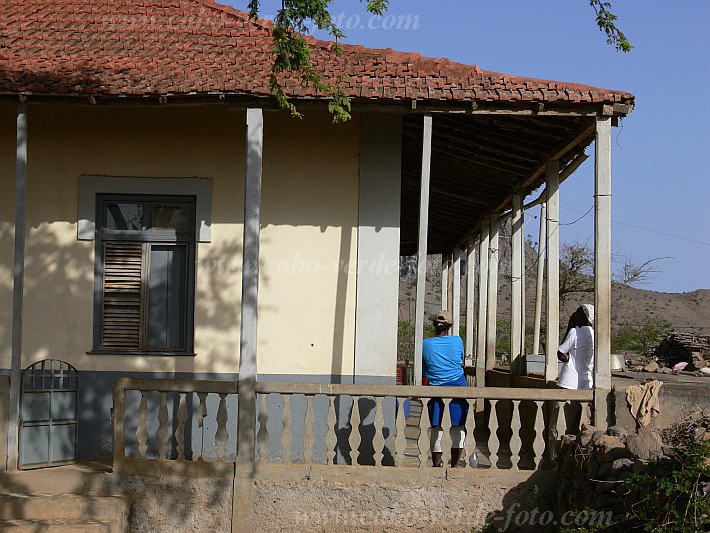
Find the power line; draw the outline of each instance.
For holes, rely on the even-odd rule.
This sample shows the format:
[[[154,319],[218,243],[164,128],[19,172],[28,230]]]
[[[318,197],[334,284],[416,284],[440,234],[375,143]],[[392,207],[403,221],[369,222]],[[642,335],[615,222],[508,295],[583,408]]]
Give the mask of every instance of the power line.
[[[571,222],[565,223],[559,222],[558,224],[562,226],[567,225],[572,225],[578,222],[584,218],[591,212],[595,205],[591,205],[593,206],[589,208],[586,213],[582,214],[582,216]],[[580,213],[582,212],[580,211],[576,211]]]
[[[694,239],[686,237],[676,235],[654,229],[632,224],[622,222],[612,219],[613,223],[630,227],[644,230],[652,232],[666,236],[699,244],[703,245],[710,246],[710,243],[701,241]],[[564,209],[578,213],[582,214],[584,215],[572,223],[579,221],[590,212],[593,207],[585,213],[568,207],[560,206]]]

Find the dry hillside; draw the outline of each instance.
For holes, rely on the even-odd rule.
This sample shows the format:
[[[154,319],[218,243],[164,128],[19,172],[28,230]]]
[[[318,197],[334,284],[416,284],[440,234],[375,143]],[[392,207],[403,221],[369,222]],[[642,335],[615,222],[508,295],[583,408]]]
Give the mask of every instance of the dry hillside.
[[[710,335],[710,289],[701,289],[685,293],[662,293],[614,283],[612,287],[612,328],[615,329],[626,324],[636,324],[646,316],[662,319],[670,323],[673,328],[679,331]],[[400,320],[413,320],[416,285],[415,258],[407,257],[402,259],[400,282]],[[500,254],[498,290],[498,318],[508,318],[510,311],[510,252],[509,241],[504,236],[500,242]],[[431,255],[428,261],[427,288],[427,313],[432,312],[440,307],[441,297],[441,256]],[[528,273],[526,280],[526,315],[528,328],[532,325],[536,282],[535,251],[528,247],[526,251],[526,261]],[[561,322],[565,322],[570,313],[581,303],[586,302],[593,303],[593,294],[585,293],[577,293],[569,296],[561,308]],[[462,301],[465,297],[466,280],[462,275]]]

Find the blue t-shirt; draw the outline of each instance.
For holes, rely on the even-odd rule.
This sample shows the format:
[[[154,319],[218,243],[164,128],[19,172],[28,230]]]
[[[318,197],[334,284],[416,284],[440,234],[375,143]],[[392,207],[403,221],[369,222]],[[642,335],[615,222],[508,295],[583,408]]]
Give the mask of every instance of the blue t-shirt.
[[[464,351],[462,339],[458,336],[446,335],[446,336],[426,338],[423,342],[423,354],[424,376],[428,378],[430,385],[440,385],[457,379],[464,375],[462,366],[464,359]]]

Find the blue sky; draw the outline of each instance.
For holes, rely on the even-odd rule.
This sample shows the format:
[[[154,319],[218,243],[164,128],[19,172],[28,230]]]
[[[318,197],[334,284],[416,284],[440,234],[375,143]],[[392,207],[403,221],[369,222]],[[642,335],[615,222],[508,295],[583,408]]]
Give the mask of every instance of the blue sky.
[[[645,1],[611,0],[619,25],[635,48],[628,54],[617,52],[597,29],[588,0],[454,0],[445,1],[391,0],[388,21],[372,19],[358,0],[336,0],[332,11],[343,21],[348,43],[414,52],[480,66],[484,69],[531,77],[584,83],[604,88],[626,90],[636,95],[636,109],[613,133],[613,249],[639,263],[648,259],[669,257],[656,262],[661,271],[640,287],[664,292],[681,292],[710,287],[710,136],[708,129],[710,114],[707,93],[710,82],[710,41],[705,34],[710,23],[710,4],[707,0]],[[561,224],[578,220],[593,204],[593,156],[561,188]],[[591,213],[574,224],[561,226],[561,241],[593,241],[593,217]],[[263,14],[273,13],[280,2],[263,1]],[[526,232],[537,236],[537,221],[529,217]],[[230,0],[230,4],[245,10],[247,1]],[[409,21],[396,28],[398,16],[409,16]]]

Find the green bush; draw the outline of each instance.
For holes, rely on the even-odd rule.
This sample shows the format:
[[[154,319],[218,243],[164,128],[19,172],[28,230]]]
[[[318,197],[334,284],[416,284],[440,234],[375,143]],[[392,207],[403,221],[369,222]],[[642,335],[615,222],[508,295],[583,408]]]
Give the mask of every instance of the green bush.
[[[646,315],[637,324],[628,324],[620,327],[612,332],[612,352],[617,353],[626,352],[630,352],[642,354],[647,354],[653,346],[659,343],[663,338],[667,336],[671,329],[671,324],[662,319],[656,318]]]
[[[627,510],[625,524],[633,529],[649,532],[693,533],[710,529],[710,498],[706,493],[710,477],[710,444],[706,440],[691,443],[681,448],[675,448],[672,456],[654,465],[656,467],[652,473],[633,475],[624,482],[624,488],[627,492],[626,504]]]

